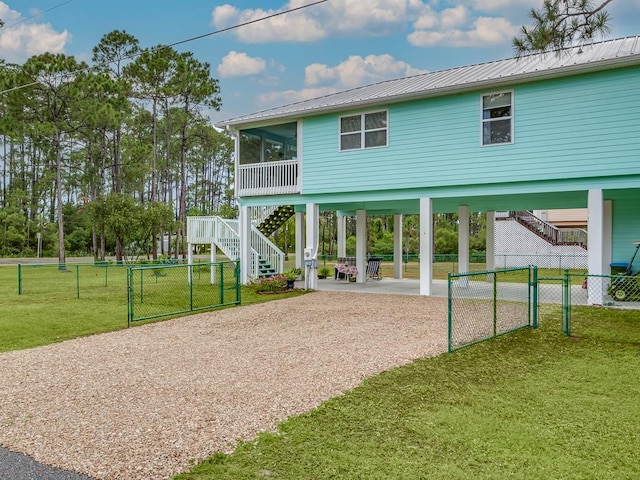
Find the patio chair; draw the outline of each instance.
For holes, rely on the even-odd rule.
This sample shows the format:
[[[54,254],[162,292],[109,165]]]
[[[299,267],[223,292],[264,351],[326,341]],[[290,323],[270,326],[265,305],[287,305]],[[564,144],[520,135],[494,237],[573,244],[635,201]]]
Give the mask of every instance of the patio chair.
[[[369,257],[366,270],[367,279],[374,279],[378,280],[381,278],[380,273],[380,267],[382,258],[378,257]]]

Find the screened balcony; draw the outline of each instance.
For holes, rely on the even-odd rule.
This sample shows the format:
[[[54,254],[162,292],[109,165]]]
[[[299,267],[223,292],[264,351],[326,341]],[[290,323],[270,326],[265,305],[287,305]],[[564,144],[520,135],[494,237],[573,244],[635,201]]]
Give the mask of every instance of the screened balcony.
[[[260,128],[243,130],[239,135],[239,147],[237,171],[237,180],[238,196],[274,195],[299,193],[301,184],[299,162],[297,158],[297,123],[291,123]]]

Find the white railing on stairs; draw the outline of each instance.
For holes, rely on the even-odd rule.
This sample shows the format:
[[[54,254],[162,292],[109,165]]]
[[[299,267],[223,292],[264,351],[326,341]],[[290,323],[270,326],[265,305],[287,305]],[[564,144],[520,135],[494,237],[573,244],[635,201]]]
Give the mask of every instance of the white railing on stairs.
[[[215,216],[188,216],[187,221],[187,241],[191,244],[214,244],[230,259],[234,260],[240,257],[239,221],[235,219],[225,219]],[[284,270],[284,253],[254,226],[252,226],[251,243],[251,264],[248,275],[256,279],[259,275],[260,260],[267,262],[281,274]]]
[[[251,215],[251,219],[252,225],[257,226],[261,225],[271,214],[277,210],[278,206],[264,206],[260,207],[250,207]]]

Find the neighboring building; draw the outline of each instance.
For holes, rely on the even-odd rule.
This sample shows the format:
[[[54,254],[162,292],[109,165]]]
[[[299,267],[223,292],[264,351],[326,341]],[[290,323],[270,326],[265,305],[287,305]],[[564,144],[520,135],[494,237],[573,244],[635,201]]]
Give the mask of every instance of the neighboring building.
[[[575,208],[573,209],[534,210],[533,213],[541,219],[559,228],[586,228],[588,223],[588,209],[584,208]]]
[[[496,220],[494,233],[495,255],[494,265],[498,268],[506,268],[536,265],[543,268],[563,269],[588,269],[588,235],[586,229],[588,211],[584,209],[563,209],[561,210],[547,210],[496,212]]]
[[[611,261],[626,261],[633,241],[640,237],[640,36],[600,42],[555,53],[539,54],[401,78],[242,116],[218,123],[236,137],[236,193],[240,203],[239,246],[243,281],[257,273],[259,253],[254,242],[260,237],[252,232],[252,216],[265,207],[292,206],[297,216],[297,247],[302,259],[303,228],[306,224],[306,253],[311,259],[317,251],[319,211],[331,211],[356,216],[358,281],[364,281],[366,250],[366,215],[396,215],[395,276],[401,276],[401,214],[420,214],[420,251],[433,252],[432,216],[439,212],[458,212],[460,221],[460,269],[464,272],[468,256],[468,211],[487,211],[488,215],[488,258],[493,256],[494,211],[513,211],[588,208],[588,269],[591,274],[608,273]],[[421,255],[420,293],[429,296],[432,290],[432,264],[430,255]],[[589,288],[590,303],[602,303],[604,289]],[[307,280],[313,289],[316,277],[312,266]]]

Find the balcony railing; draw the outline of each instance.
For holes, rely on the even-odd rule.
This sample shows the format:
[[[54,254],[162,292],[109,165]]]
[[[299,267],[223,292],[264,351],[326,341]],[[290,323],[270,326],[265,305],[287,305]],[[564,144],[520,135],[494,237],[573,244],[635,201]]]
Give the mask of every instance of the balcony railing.
[[[291,160],[275,161],[242,165],[239,166],[238,179],[238,196],[275,195],[297,193],[301,192],[299,173],[299,162],[296,158]]]

